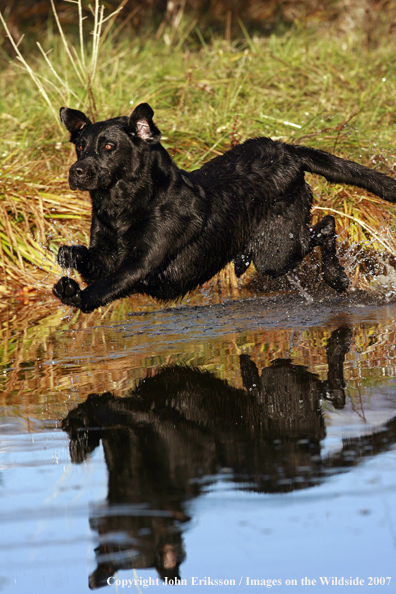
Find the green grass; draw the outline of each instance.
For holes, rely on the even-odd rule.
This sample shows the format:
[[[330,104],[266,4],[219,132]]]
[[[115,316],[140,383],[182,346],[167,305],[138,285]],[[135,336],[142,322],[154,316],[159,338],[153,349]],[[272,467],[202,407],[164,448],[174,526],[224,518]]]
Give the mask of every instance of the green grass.
[[[84,110],[95,120],[129,113],[140,102],[148,101],[156,111],[155,120],[163,134],[163,143],[180,167],[191,169],[248,137],[263,135],[320,148],[376,168],[390,175],[395,172],[395,39],[379,32],[374,40],[358,32],[347,35],[336,34],[328,27],[309,28],[296,26],[284,34],[267,37],[250,37],[241,22],[240,37],[230,43],[217,37],[208,41],[195,22],[184,19],[178,27],[165,29],[159,39],[146,33],[113,37],[118,22],[111,17],[99,31],[97,18],[94,37],[88,33],[95,26],[93,17],[91,23],[84,22],[84,31],[77,30],[74,38],[63,38],[52,29],[41,42],[43,50],[24,39],[18,49],[26,63],[16,59],[13,50],[1,54],[0,89],[0,252],[0,291],[6,294],[26,286],[48,291],[61,271],[54,263],[57,247],[66,241],[87,241],[89,230],[89,196],[71,192],[67,185],[67,169],[74,159],[67,132],[61,128],[57,114],[62,105]],[[376,252],[396,256],[395,227],[395,208],[359,190],[328,185],[322,178],[311,178],[316,197],[314,216],[324,216],[323,207],[334,213],[344,241],[343,254],[349,260],[352,275],[365,269],[363,261]]]

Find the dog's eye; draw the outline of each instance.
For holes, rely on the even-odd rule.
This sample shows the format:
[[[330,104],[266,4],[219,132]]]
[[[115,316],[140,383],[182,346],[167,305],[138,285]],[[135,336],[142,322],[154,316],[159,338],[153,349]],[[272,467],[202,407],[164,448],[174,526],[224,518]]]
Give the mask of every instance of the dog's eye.
[[[105,149],[108,150],[112,150],[114,147],[114,145],[110,143],[106,143],[104,146]]]
[[[83,147],[81,143],[77,148],[78,148],[78,150],[82,152],[83,151]]]

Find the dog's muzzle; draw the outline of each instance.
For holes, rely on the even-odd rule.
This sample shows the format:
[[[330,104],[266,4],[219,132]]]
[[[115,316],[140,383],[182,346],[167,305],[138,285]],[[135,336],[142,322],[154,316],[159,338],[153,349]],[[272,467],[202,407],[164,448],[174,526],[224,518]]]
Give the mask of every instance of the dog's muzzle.
[[[68,176],[70,188],[74,190],[78,189],[83,190],[95,189],[92,185],[96,177],[89,163],[84,161],[78,161],[72,165],[69,171],[69,176]]]
[[[112,173],[108,168],[99,166],[94,160],[88,159],[84,159],[75,162],[70,168],[68,177],[70,188],[74,190],[78,189],[84,191],[89,191],[106,188],[111,184],[112,178]]]

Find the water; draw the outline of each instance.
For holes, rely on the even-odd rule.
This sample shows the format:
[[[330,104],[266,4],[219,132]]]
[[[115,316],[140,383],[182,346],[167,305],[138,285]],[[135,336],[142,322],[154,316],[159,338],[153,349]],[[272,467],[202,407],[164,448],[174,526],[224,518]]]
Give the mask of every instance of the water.
[[[249,592],[271,587],[278,592],[303,592],[339,588],[350,580],[356,592],[396,591],[396,320],[396,303],[378,305],[376,300],[358,293],[343,297],[316,297],[310,302],[295,295],[279,295],[199,306],[181,305],[175,308],[121,315],[117,321],[97,313],[77,321],[51,301],[49,315],[41,320],[25,310],[2,312],[2,351],[0,411],[0,592],[85,592],[100,587],[109,592],[157,590],[176,581],[184,593],[216,588]]]

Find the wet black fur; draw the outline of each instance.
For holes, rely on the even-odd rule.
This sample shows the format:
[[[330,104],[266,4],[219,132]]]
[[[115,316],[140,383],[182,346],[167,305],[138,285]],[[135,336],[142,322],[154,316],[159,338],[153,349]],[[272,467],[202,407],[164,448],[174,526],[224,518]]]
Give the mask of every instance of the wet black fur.
[[[330,286],[341,293],[348,288],[348,279],[337,258],[334,217],[328,215],[311,228],[312,191],[303,178],[306,171],[322,175],[331,182],[352,184],[366,189],[391,202],[396,202],[396,181],[374,170],[315,149],[274,141],[266,137],[250,139],[192,172],[180,170],[160,143],[160,132],[153,122],[154,111],[146,104],[140,104],[129,117],[119,117],[93,124],[81,111],[61,108],[61,120],[71,134],[71,141],[76,145],[77,157],[69,172],[70,188],[90,191],[92,203],[91,239],[89,248],[79,245],[61,246],[57,260],[63,267],[76,269],[88,285],[83,291],[70,277],[62,277],[53,288],[54,294],[64,303],[88,312],[117,299],[136,293],[145,293],[161,300],[178,298],[210,279],[228,263],[234,261],[236,275],[242,275],[252,260],[260,273],[276,277],[294,269],[315,246],[321,246],[323,278]]]

